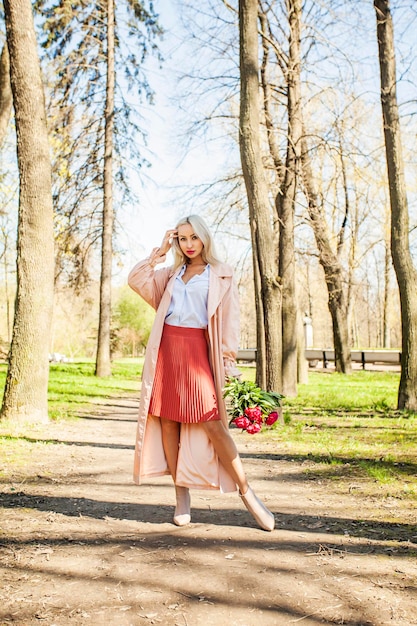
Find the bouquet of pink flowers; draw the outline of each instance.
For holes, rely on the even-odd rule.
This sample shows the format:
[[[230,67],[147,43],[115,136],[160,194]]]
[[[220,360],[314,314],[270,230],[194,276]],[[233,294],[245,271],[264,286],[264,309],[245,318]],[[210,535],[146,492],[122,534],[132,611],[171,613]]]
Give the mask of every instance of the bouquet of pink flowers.
[[[263,426],[272,426],[278,419],[278,411],[281,406],[282,395],[275,392],[268,392],[264,391],[250,381],[241,381],[238,379],[231,379],[225,384],[223,397],[229,400],[229,411],[232,416],[230,423],[250,434],[255,434],[261,431]]]

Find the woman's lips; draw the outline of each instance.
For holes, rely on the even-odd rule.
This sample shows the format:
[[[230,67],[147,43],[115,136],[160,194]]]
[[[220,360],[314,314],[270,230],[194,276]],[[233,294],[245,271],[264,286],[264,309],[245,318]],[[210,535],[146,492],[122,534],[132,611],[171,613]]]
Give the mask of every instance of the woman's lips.
[[[194,250],[187,250],[186,253],[189,254],[194,254]]]

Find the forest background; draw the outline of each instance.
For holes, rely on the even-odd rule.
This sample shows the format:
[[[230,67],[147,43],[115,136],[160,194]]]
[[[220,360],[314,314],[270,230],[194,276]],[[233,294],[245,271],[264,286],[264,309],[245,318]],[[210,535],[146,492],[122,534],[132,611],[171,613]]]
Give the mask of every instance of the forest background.
[[[141,78],[125,72],[119,74],[119,108],[125,110],[126,127],[120,129],[117,178],[122,183],[115,191],[115,245],[113,267],[113,300],[112,343],[114,355],[135,356],[143,352],[153,315],[125,285],[129,268],[159,242],[164,232],[183,214],[202,213],[213,226],[222,255],[236,267],[239,280],[242,319],[241,348],[256,346],[255,315],[247,204],[239,157],[238,129],[239,107],[239,46],[236,7],[225,2],[161,1],[153,3],[163,33],[157,32],[141,60],[133,63]],[[309,138],[313,138],[316,175],[332,241],[339,252],[349,290],[348,309],[352,348],[401,348],[401,327],[398,289],[389,256],[389,199],[380,104],[378,60],[374,10],[371,1],[337,2],[304,2],[303,21],[303,103]],[[67,182],[75,176],[85,177],[80,155],[97,150],[91,135],[81,132],[85,111],[81,95],[70,113],[76,117],[81,148],[75,161],[65,163],[62,148],[69,145],[69,122],[57,112],[55,74],[59,68],[60,56],[39,45],[44,75],[48,118],[51,126],[56,210],[56,247],[55,306],[50,353],[63,353],[69,358],[94,357],[97,345],[100,254],[97,215],[99,201],[94,190],[94,168],[81,191]],[[399,96],[410,218],[410,244],[415,256],[417,240],[415,117],[417,101],[415,39],[413,35],[417,15],[414,3],[393,2],[391,7],[395,25]],[[7,354],[13,325],[18,187],[13,119],[0,155],[0,260],[0,332],[3,354]],[[314,347],[332,347],[333,338],[326,286],[302,195],[297,196],[295,222],[298,305],[312,319]],[[36,22],[40,43],[48,39],[45,4],[40,1]],[[274,11],[280,29],[281,3],[264,3]],[[129,21],[120,2],[120,25],[129,30]],[[131,60],[136,46],[132,39],[125,53]],[[133,144],[127,140],[131,129]]]

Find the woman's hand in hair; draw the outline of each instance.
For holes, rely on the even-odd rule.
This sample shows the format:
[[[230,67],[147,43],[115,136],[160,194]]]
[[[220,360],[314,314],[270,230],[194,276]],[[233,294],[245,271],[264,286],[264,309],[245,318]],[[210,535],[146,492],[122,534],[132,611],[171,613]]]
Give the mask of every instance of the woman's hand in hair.
[[[173,238],[177,236],[177,232],[175,229],[171,229],[166,232],[161,244],[160,248],[154,248],[151,253],[149,257],[149,264],[153,267],[158,264],[165,262],[167,253],[170,249],[172,245]]]
[[[161,245],[159,249],[161,253],[162,254],[166,255],[167,252],[171,249],[172,245],[173,238],[178,236],[178,231],[175,229],[170,229],[168,230],[167,230],[162,241]]]

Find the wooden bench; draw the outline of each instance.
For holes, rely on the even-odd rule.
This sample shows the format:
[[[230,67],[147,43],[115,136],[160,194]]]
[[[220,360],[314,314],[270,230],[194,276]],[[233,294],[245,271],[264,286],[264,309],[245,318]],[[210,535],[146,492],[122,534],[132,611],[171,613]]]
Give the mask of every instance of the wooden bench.
[[[367,350],[363,351],[355,350],[351,350],[351,358],[352,362],[361,363],[362,369],[366,369],[366,364],[378,364],[399,365],[401,362],[401,352],[397,351],[379,350]],[[334,350],[310,349],[305,349],[305,356],[311,367],[315,367],[319,361],[323,361],[323,367],[327,368],[329,362],[334,362],[335,358]],[[256,361],[256,348],[250,349],[239,349],[237,357],[238,361]]]

